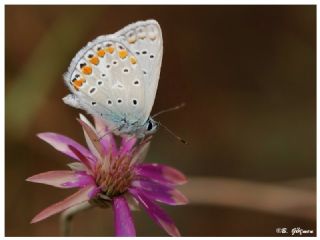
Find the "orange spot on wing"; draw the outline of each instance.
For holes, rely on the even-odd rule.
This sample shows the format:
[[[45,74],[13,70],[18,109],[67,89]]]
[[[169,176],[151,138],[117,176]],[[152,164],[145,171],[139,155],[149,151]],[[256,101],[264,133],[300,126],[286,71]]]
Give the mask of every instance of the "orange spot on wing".
[[[108,47],[106,48],[107,52],[109,52],[111,55],[114,51],[114,47]]]
[[[96,56],[95,56],[91,58],[90,61],[92,64],[97,65],[99,64],[99,58]]]
[[[137,63],[137,59],[133,56],[130,57],[130,61],[132,64],[136,64]]]
[[[79,90],[79,89],[85,81],[84,79],[77,79],[72,82],[72,83],[75,89],[78,90]]]
[[[83,73],[88,75],[92,73],[92,68],[89,66],[84,66],[82,69],[82,71]]]
[[[124,50],[119,50],[118,54],[121,59],[123,59],[127,57],[128,53],[127,51],[123,49]]]
[[[97,54],[99,57],[103,57],[105,55],[105,51],[102,49],[100,49],[97,53]]]

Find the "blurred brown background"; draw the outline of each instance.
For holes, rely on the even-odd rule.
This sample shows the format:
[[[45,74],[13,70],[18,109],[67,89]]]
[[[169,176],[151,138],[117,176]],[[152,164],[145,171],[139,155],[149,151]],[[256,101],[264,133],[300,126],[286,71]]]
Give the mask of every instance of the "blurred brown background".
[[[84,143],[81,128],[75,119],[80,111],[63,104],[61,99],[69,92],[61,79],[75,53],[89,41],[100,35],[114,32],[134,21],[152,18],[158,20],[162,28],[164,40],[164,55],[160,81],[153,113],[184,101],[188,104],[184,109],[161,116],[161,122],[189,141],[189,145],[182,145],[161,129],[156,135],[146,161],[167,163],[185,172],[191,181],[183,190],[190,198],[191,202],[188,206],[165,207],[184,236],[283,236],[276,233],[276,228],[285,227],[290,231],[293,227],[316,230],[316,23],[316,6],[33,6],[5,6],[6,131],[5,188],[5,228],[7,236],[59,236],[59,218],[55,216],[34,225],[28,224],[32,217],[45,207],[64,198],[74,190],[63,190],[43,185],[24,182],[27,177],[44,171],[65,169],[69,159],[36,137],[36,133],[48,131],[62,133]],[[113,236],[112,211],[96,209],[76,216],[73,225],[73,236]],[[138,236],[165,236],[164,232],[153,223],[144,212],[134,213]]]

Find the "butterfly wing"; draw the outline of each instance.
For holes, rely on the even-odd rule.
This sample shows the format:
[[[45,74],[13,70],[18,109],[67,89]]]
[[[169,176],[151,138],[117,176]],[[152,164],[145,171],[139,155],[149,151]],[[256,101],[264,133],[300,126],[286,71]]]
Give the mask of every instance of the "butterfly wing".
[[[160,71],[162,62],[163,50],[163,45],[162,32],[160,26],[157,21],[153,20],[148,20],[146,21],[140,21],[129,25],[116,33],[114,34],[120,38],[125,45],[134,53],[138,61],[142,71],[145,84],[145,98],[146,104],[144,113],[146,117],[149,117],[151,111],[154,103],[160,75]]]
[[[143,125],[149,116],[154,100],[159,77],[160,68],[157,64],[162,59],[162,41],[160,28],[156,21],[152,20],[142,22],[138,22],[127,26],[115,34],[98,37],[77,53],[64,77],[66,83],[73,94],[66,97],[64,101],[71,106],[83,109],[87,111],[91,114],[101,116],[109,125],[119,128],[125,124],[129,126],[139,126]],[[135,128],[127,130],[130,133],[134,132]]]

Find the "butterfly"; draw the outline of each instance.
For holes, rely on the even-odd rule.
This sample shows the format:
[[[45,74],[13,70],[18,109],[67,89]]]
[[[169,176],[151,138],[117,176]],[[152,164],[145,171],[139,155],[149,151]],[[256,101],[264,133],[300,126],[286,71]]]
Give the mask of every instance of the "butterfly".
[[[139,138],[155,133],[159,125],[150,115],[155,99],[160,73],[163,51],[163,43],[162,34],[160,26],[156,20],[147,20],[134,23],[127,26],[113,34],[99,36],[80,50],[72,60],[67,72],[64,75],[64,80],[72,93],[63,98],[64,102],[73,107],[85,110],[90,114],[102,118],[112,132],[118,135],[133,135]]]

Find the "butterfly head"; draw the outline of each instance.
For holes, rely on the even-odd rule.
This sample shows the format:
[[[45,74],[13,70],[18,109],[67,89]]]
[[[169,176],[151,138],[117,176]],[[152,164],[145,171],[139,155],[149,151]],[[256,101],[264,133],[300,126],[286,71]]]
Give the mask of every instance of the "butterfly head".
[[[145,136],[154,134],[157,130],[159,126],[159,123],[154,120],[150,117],[149,117],[145,124],[143,126],[143,131]]]

